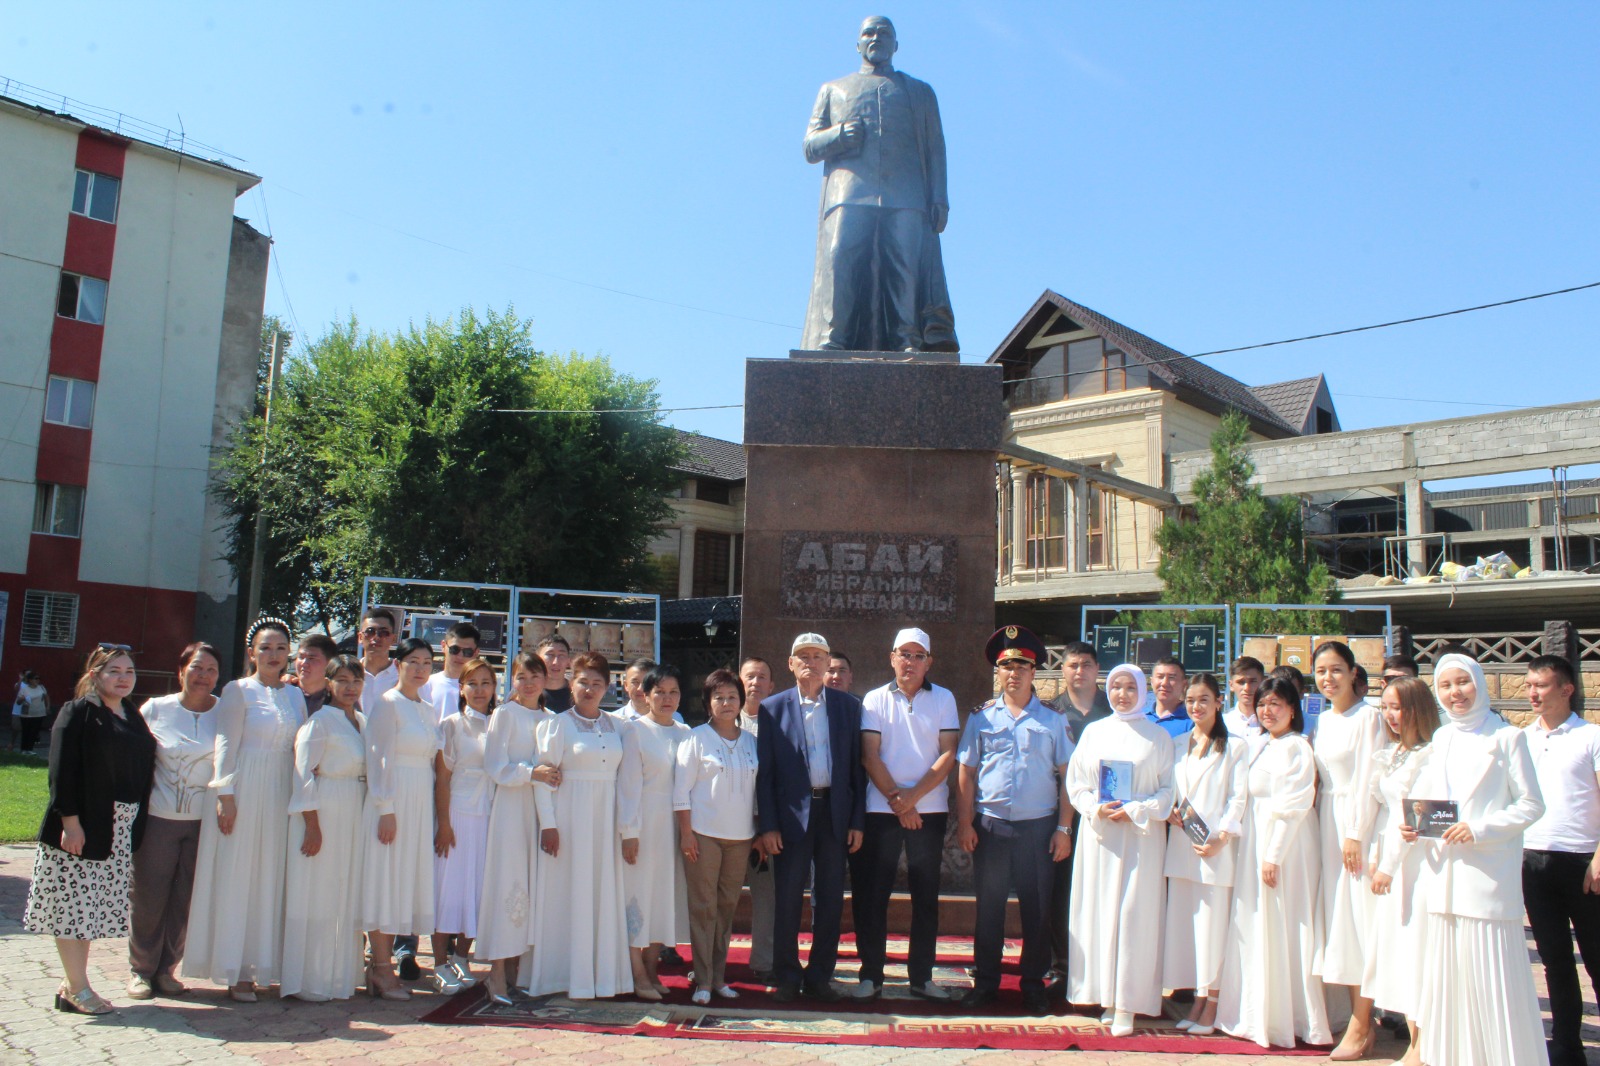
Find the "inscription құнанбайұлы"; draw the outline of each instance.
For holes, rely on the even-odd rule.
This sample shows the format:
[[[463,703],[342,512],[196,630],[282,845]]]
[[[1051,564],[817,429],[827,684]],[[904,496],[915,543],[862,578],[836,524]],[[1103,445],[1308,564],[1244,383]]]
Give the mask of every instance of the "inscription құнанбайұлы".
[[[821,619],[889,618],[946,619],[954,617],[957,568],[957,538],[945,536],[867,534],[846,532],[792,532],[783,537],[780,586],[781,616],[786,618]]]

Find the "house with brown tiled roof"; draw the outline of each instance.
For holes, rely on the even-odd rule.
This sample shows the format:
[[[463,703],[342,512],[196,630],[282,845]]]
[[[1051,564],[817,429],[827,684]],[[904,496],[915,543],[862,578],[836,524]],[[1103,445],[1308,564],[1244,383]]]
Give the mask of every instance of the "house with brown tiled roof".
[[[1234,409],[1247,416],[1254,440],[1277,440],[1340,428],[1323,375],[1253,387],[1082,304],[1047,289],[987,359],[1002,366],[1008,415],[1006,453],[1001,456],[998,481],[997,598],[1008,616],[1027,620],[1035,607],[1043,631],[1056,632],[1078,604],[1148,600],[1158,595],[1156,530],[1177,501],[1167,490],[1169,456],[1206,448],[1223,415]]]

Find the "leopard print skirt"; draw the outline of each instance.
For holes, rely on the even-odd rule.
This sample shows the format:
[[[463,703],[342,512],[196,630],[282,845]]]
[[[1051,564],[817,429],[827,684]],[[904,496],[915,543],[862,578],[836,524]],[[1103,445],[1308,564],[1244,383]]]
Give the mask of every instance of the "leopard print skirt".
[[[118,801],[115,805],[112,854],[105,860],[87,860],[41,842],[38,846],[23,924],[26,929],[59,938],[87,940],[128,937],[130,928],[132,858],[132,830],[140,805]]]

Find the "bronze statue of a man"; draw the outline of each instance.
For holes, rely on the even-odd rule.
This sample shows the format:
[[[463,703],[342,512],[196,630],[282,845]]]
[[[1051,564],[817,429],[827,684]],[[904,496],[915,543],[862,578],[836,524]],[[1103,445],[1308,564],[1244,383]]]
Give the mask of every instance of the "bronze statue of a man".
[[[861,70],[822,86],[803,141],[807,161],[825,164],[816,263],[802,347],[808,350],[916,351],[958,351],[939,242],[948,214],[945,149],[937,101],[931,87],[892,68],[898,42],[890,20],[874,15],[863,22],[857,48],[863,59]]]

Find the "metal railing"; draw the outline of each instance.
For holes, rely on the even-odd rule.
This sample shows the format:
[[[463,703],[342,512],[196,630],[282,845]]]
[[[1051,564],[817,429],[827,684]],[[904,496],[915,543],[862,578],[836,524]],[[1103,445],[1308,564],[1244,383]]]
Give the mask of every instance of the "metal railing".
[[[1523,666],[1543,653],[1543,632],[1515,632],[1511,633],[1426,635],[1413,634],[1413,656],[1420,664],[1431,665],[1448,649],[1465,648],[1468,655],[1486,668]],[[1580,638],[1581,658],[1585,661],[1600,660],[1600,642]]]
[[[244,159],[214,146],[189,138],[182,129],[175,130],[112,110],[94,105],[8,77],[0,76],[0,95],[22,103],[79,119],[97,127],[188,155],[244,163]]]

